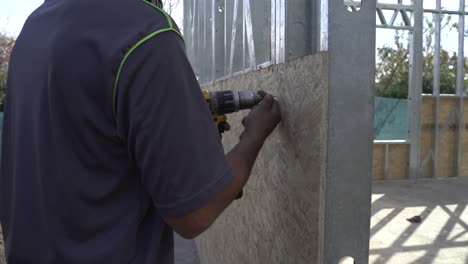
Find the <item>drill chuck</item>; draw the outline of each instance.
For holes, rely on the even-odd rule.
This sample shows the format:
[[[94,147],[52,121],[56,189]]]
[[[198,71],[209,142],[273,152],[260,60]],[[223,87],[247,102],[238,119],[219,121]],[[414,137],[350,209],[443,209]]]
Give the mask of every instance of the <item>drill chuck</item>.
[[[238,102],[239,102],[238,108],[238,112],[240,110],[250,109],[257,105],[261,101],[261,97],[256,93],[252,91],[238,91],[237,94],[239,98]]]
[[[209,92],[209,103],[211,111],[214,114],[223,115],[232,113],[247,109],[251,109],[261,101],[261,97],[252,91],[221,91],[217,92]]]

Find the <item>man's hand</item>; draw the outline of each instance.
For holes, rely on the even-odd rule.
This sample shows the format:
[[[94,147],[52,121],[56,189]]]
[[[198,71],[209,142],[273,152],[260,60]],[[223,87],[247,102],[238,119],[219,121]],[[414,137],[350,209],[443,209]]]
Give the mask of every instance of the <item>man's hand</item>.
[[[230,204],[234,201],[242,190],[250,175],[251,171],[259,152],[265,141],[279,123],[281,119],[280,108],[273,96],[260,90],[259,95],[263,98],[260,104],[253,109],[250,113],[243,121],[245,129],[238,144],[225,156],[232,168],[234,173],[234,178],[228,186],[206,204],[202,207],[187,215],[179,217],[165,218],[166,222],[178,233],[183,237],[189,239],[196,237],[210,227],[223,211]]]
[[[252,109],[249,115],[244,118],[242,122],[245,128],[244,132],[243,132],[240,137],[241,141],[244,137],[252,138],[251,139],[257,141],[264,142],[268,136],[272,133],[281,120],[281,114],[279,105],[272,95],[267,93],[263,91],[259,91],[258,94],[263,98],[259,105]]]

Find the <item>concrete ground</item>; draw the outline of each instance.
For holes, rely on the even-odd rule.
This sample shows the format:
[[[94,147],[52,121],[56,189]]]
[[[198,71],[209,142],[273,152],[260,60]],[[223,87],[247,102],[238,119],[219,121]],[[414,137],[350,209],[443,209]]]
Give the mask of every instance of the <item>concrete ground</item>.
[[[184,239],[176,234],[174,235],[175,251],[175,264],[200,264],[199,256],[198,255],[196,246],[194,241]],[[3,235],[0,228],[0,264],[6,264],[4,252]]]
[[[417,182],[399,181],[375,182],[373,187],[370,249],[370,264],[468,264],[468,178],[454,178],[456,179],[426,180],[421,180]],[[185,240],[175,234],[175,264],[201,264],[193,241]],[[410,223],[407,219],[416,216],[422,216],[422,223]],[[0,264],[5,263],[2,254],[0,254]],[[0,252],[3,251],[3,243],[0,239]]]
[[[200,262],[195,242],[192,240],[186,240],[176,234],[174,234],[175,252],[175,264],[200,264]]]
[[[389,263],[402,264],[412,263],[429,264],[468,264],[468,178],[421,180],[417,182],[405,181],[397,181],[377,182],[373,184],[370,253],[370,263],[377,264]],[[407,219],[419,215],[423,218],[421,223],[410,223]]]

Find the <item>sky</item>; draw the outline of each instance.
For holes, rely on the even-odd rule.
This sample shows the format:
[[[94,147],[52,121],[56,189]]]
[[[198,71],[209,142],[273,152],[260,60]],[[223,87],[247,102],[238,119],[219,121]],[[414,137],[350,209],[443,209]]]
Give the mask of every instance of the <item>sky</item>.
[[[12,36],[16,37],[20,32],[28,16],[45,1],[43,0],[0,0],[0,31]],[[183,14],[182,0],[179,0],[180,3],[173,12],[173,16],[177,23],[182,27],[181,23]]]
[[[15,37],[19,34],[24,23],[28,16],[32,12],[43,3],[43,0],[0,0],[0,32],[3,32]],[[442,32],[442,45],[446,50],[453,51],[457,51],[457,34],[455,30],[446,30]],[[393,41],[394,31],[386,29],[377,29],[377,47],[386,46],[393,46]],[[180,3],[173,12],[173,17],[181,28],[183,13],[182,0],[171,0]],[[442,0],[442,7],[451,10],[457,10],[459,5],[459,0]],[[434,9],[436,0],[424,0],[424,8]],[[379,0],[380,3],[396,3],[398,0]],[[403,4],[410,4],[411,0],[403,0]],[[465,44],[465,48],[468,53],[468,39]],[[391,17],[391,11],[386,15]],[[390,20],[388,17],[386,21]]]
[[[456,52],[458,49],[458,34],[457,30],[448,26],[441,31],[441,44],[442,48],[448,51],[452,52]],[[393,46],[394,41],[395,31],[390,29],[384,29],[378,28],[376,38],[376,47],[389,46]],[[458,11],[459,7],[459,0],[441,0],[441,7],[446,10],[454,11]],[[423,7],[426,9],[436,9],[436,0],[423,0]],[[388,10],[384,12],[387,22],[390,21],[393,11]],[[458,23],[458,16],[452,16],[449,24]],[[396,3],[396,0],[379,0],[379,3]],[[428,13],[425,13],[424,17],[431,21],[433,18],[432,14]],[[468,40],[465,36],[465,56],[468,51]],[[396,24],[402,21],[400,13],[396,20]],[[403,4],[411,4],[411,0],[403,0]],[[468,24],[468,18],[465,22],[465,28]],[[379,24],[381,22],[376,22]],[[378,18],[375,19],[378,21]]]
[[[0,31],[12,36],[16,37],[20,32],[25,21],[29,15],[31,13],[45,1],[41,0],[0,0]]]

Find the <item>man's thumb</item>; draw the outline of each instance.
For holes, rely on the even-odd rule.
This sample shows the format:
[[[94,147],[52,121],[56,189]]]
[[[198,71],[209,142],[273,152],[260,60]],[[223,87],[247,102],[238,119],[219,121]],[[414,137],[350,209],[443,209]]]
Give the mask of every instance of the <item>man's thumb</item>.
[[[268,94],[264,96],[260,104],[261,105],[264,107],[269,108],[271,108],[273,104],[274,100],[274,97],[270,94]]]

